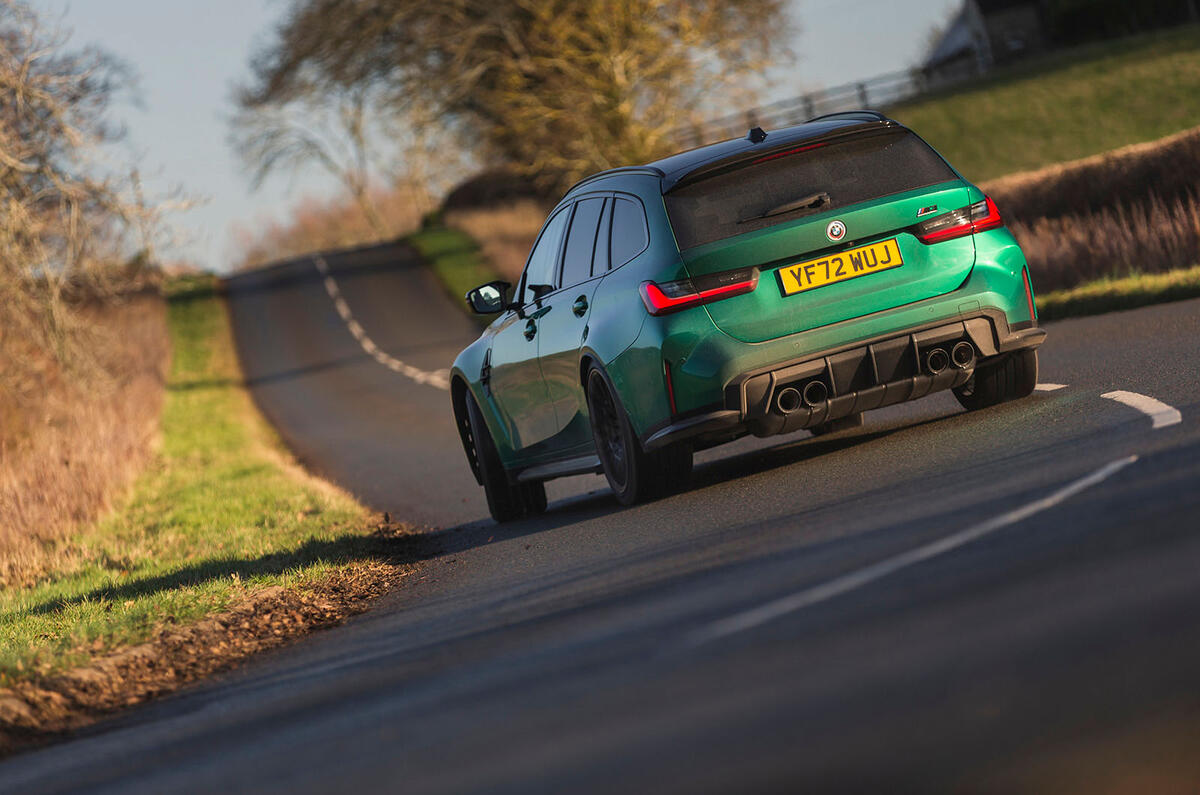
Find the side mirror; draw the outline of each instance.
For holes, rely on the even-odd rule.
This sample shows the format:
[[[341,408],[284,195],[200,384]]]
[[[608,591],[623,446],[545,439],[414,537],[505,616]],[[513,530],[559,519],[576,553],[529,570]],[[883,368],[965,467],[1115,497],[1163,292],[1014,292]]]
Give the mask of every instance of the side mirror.
[[[467,303],[475,313],[484,315],[502,312],[509,306],[506,297],[511,285],[505,281],[494,281],[475,288],[467,292],[465,298]]]

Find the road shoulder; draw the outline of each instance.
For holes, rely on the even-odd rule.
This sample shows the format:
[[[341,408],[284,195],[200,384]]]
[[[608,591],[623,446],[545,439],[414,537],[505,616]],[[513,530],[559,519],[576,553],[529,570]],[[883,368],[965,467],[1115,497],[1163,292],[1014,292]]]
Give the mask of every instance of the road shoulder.
[[[108,515],[68,538],[64,565],[27,586],[0,591],[0,754],[52,740],[119,710],[168,693],[312,631],[339,624],[400,583],[428,553],[429,543],[419,529],[374,517],[346,493],[304,471],[286,451],[248,397],[234,352],[227,311],[212,279],[177,286],[170,300],[169,320],[174,351],[163,418],[162,445],[155,462]]]

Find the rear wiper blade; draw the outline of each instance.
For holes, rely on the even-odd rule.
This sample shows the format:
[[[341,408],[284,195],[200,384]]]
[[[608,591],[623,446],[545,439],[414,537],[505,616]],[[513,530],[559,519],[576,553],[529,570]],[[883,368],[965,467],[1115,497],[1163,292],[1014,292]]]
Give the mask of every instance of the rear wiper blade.
[[[737,222],[740,224],[746,223],[801,210],[817,209],[829,203],[831,198],[827,192],[819,192],[797,199],[793,200],[769,209],[759,215],[745,218]]]

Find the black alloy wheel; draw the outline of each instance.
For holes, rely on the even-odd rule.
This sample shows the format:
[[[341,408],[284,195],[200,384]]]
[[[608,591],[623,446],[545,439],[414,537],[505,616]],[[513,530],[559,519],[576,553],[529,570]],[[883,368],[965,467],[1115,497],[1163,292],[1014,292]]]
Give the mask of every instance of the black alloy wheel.
[[[619,494],[626,489],[630,479],[628,448],[623,419],[620,414],[606,380],[598,369],[593,368],[589,374],[587,394],[594,438],[604,471],[614,491]]]
[[[588,405],[595,445],[607,480],[617,499],[622,505],[631,505],[640,500],[671,492],[685,485],[691,473],[693,459],[690,447],[678,444],[650,453],[643,451],[626,413],[609,380],[597,366],[589,370],[586,382]]]
[[[490,513],[497,522],[504,523],[530,515],[542,514],[546,509],[547,501],[544,484],[540,482],[512,484],[501,462],[492,437],[473,395],[467,391],[465,398],[471,434],[471,441],[474,447]]]

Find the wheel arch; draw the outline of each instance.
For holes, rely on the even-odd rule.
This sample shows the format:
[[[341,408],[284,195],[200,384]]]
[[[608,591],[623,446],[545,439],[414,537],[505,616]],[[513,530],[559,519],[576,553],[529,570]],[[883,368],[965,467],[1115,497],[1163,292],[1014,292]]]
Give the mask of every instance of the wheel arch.
[[[588,348],[584,348],[581,353],[578,374],[580,383],[586,394],[587,382],[587,375],[591,367],[595,366],[603,370],[605,366],[598,354]]]
[[[455,421],[466,456],[473,475],[478,485],[483,485],[478,452],[475,446],[471,430],[467,404],[467,395],[469,391],[469,387],[464,377],[458,373],[454,373],[451,379],[450,386],[451,398]]]

